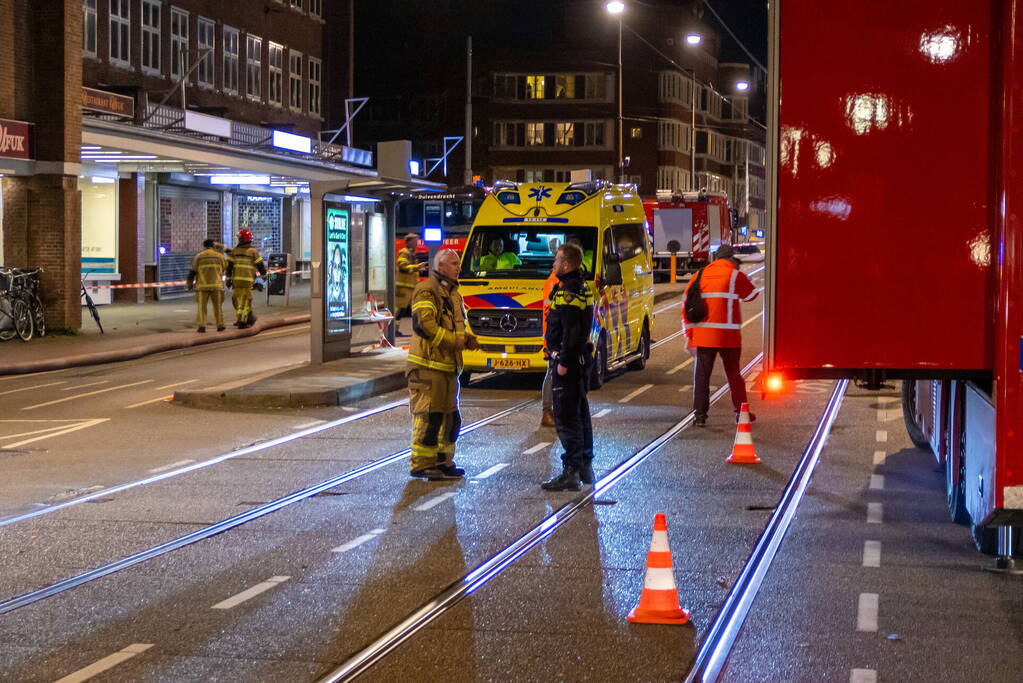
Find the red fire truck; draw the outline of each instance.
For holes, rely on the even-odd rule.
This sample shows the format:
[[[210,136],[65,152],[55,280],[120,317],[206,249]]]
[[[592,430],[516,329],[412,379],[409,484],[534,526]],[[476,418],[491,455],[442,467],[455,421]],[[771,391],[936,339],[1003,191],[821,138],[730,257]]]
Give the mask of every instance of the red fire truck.
[[[769,102],[774,239],[769,242],[770,305],[767,326],[767,370],[796,378],[857,378],[876,386],[885,380],[902,379],[905,423],[915,444],[931,450],[946,472],[948,508],[952,519],[969,525],[978,548],[1001,555],[1004,569],[1014,545],[1014,528],[1023,525],[1023,308],[1023,186],[1018,178],[1023,166],[1023,0],[981,0],[941,3],[926,0],[777,0],[771,3],[771,95]]]
[[[395,253],[404,248],[404,235],[413,232],[421,237],[417,250],[417,256],[422,263],[440,248],[454,249],[461,255],[474,218],[486,195],[486,189],[476,186],[464,186],[451,189],[444,193],[433,193],[427,192],[415,193],[398,201],[397,206]]]
[[[736,216],[730,208],[726,193],[701,191],[677,193],[658,191],[656,200],[644,200],[643,204],[653,236],[655,277],[662,278],[670,273],[671,254],[675,253],[677,273],[684,273],[696,270],[708,261],[710,252],[722,243],[730,244],[734,241],[736,228]]]

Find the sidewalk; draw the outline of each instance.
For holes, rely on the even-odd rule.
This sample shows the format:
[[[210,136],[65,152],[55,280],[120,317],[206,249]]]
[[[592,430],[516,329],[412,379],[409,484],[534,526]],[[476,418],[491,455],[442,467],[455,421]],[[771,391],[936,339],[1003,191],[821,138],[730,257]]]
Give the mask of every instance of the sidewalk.
[[[233,327],[234,316],[228,291],[224,306],[226,331],[217,333],[215,323],[207,324],[207,332],[201,335],[195,331],[196,306],[193,296],[141,304],[111,304],[97,307],[104,330],[102,335],[87,309],[83,308],[82,330],[76,335],[54,334],[25,343],[17,339],[0,344],[0,375],[21,374],[128,360],[166,351],[253,336],[264,330],[309,321],[309,283],[293,284],[289,305],[284,307],[284,297],[271,297],[273,305],[267,306],[266,292],[255,292],[253,308],[258,322],[251,328],[242,330]]]
[[[356,354],[348,358],[326,363],[318,368],[305,364],[298,367],[284,368],[279,373],[249,381],[202,389],[175,391],[174,404],[198,408],[257,407],[291,408],[343,404],[400,389],[406,385],[405,370],[407,352],[399,349],[378,349]],[[661,304],[680,295],[686,283],[658,285],[654,303]],[[407,343],[408,338],[400,338],[397,344]]]

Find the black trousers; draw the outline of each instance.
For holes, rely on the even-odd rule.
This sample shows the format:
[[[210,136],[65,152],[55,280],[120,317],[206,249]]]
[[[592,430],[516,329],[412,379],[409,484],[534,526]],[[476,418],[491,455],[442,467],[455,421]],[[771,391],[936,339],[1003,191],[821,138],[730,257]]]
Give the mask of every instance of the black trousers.
[[[742,403],[747,402],[746,386],[740,370],[741,348],[734,348],[698,347],[697,352],[694,375],[694,410],[696,417],[706,417],[709,409],[710,386],[710,380],[716,356],[720,354],[729,386],[734,409],[738,412]]]
[[[583,369],[574,369],[564,376],[558,375],[555,368],[553,379],[553,413],[557,432],[563,448],[562,462],[564,466],[578,469],[581,465],[593,463],[593,439],[591,418],[587,396],[587,384]]]

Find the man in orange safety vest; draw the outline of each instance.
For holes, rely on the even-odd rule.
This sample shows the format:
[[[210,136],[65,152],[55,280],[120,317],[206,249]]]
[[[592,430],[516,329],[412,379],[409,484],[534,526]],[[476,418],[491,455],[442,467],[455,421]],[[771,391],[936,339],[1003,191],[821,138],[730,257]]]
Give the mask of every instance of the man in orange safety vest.
[[[716,356],[720,355],[728,381],[732,400],[737,419],[741,404],[747,402],[745,382],[740,370],[742,320],[740,303],[754,300],[760,292],[740,269],[731,246],[722,244],[715,254],[715,260],[701,270],[699,276],[691,279],[683,298],[684,302],[693,284],[699,279],[699,290],[706,304],[707,316],[697,323],[686,320],[685,306],[682,307],[682,316],[689,352],[695,356],[694,382],[694,409],[696,426],[705,426],[709,407],[709,382]]]

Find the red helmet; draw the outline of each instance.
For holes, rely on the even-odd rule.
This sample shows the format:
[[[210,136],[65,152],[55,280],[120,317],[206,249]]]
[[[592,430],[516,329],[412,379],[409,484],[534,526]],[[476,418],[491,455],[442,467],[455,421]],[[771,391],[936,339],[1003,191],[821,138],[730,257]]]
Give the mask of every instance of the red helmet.
[[[239,232],[239,241],[244,242],[252,242],[253,238],[253,235],[251,231],[247,229],[244,229]]]

